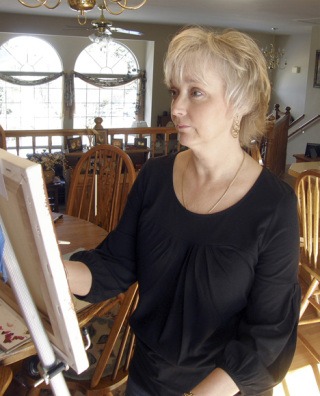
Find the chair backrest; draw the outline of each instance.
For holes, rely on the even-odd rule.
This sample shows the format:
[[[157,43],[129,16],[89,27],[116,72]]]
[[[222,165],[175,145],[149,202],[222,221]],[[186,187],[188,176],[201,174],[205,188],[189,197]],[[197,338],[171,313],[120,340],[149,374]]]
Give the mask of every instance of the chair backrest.
[[[288,109],[285,114],[281,116],[277,119],[273,116],[269,117],[266,122],[266,133],[264,141],[262,144],[262,155],[264,166],[278,176],[282,176],[285,172],[286,162],[287,147],[288,137],[288,133],[291,115]]]
[[[117,225],[126,203],[128,194],[135,180],[136,174],[131,158],[124,151],[117,147],[110,145],[99,145],[92,148],[87,152],[82,155],[71,175],[71,181],[67,201],[66,214],[87,220],[105,229],[109,232]]]
[[[8,366],[0,366],[0,396],[7,394],[5,393],[9,386],[13,378],[13,374],[12,369]]]
[[[300,226],[300,264],[299,277],[302,293],[302,298],[300,308],[298,337],[302,344],[319,364],[320,362],[320,353],[317,349],[312,337],[313,333],[318,335],[318,331],[314,326],[320,322],[320,294],[319,285],[320,281],[319,244],[320,188],[320,170],[307,170],[299,175],[296,182],[295,189],[298,200],[298,207]]]
[[[261,165],[263,165],[263,162],[260,150],[260,146],[257,141],[253,141],[247,151],[250,156]]]
[[[288,132],[290,125],[291,114],[290,113],[290,107],[286,107],[286,112],[279,112],[279,105],[275,105],[275,115],[271,114],[266,118],[265,134],[260,142],[254,140],[248,150],[248,152],[255,160],[278,176],[280,177],[285,173],[288,136]]]
[[[139,295],[138,290],[138,283],[134,283],[126,292],[122,303],[112,326],[103,350],[100,356],[91,380],[91,389],[103,389],[111,391],[125,382],[127,378],[129,366],[133,353],[135,341],[135,337],[129,324],[129,319],[138,304]],[[114,358],[114,363],[112,371],[109,375],[103,377],[104,372],[111,356],[111,354]]]
[[[113,396],[113,391],[125,383],[128,377],[128,371],[130,362],[133,354],[135,343],[135,337],[129,324],[129,319],[136,307],[139,299],[138,286],[137,282],[128,288],[128,290],[112,300],[111,305],[120,305],[110,329],[109,335],[107,334],[108,326],[106,326],[106,340],[104,346],[96,363],[92,373],[89,378],[86,374],[84,379],[75,373],[65,374],[68,390],[79,391],[88,396],[94,394],[98,395]],[[42,389],[48,389],[49,385],[44,382],[38,386],[31,388],[28,392],[28,396],[39,396]],[[105,313],[110,311],[110,307],[105,306],[97,314],[98,318],[103,318]],[[104,334],[100,334],[99,339],[104,338]],[[89,324],[86,321],[85,325]]]
[[[5,151],[7,148],[6,141],[6,137],[5,132],[1,125],[0,126],[0,148],[4,149]]]
[[[298,200],[298,208],[300,224],[300,232],[302,240],[301,246],[303,257],[307,259],[309,265],[316,269],[319,265],[319,228],[320,206],[320,170],[307,170],[299,175],[296,181],[295,189]]]

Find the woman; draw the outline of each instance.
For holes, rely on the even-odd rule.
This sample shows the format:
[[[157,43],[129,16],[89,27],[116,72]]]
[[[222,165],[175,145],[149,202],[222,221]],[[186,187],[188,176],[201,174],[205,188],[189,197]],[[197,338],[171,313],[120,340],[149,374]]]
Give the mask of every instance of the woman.
[[[230,31],[218,34],[199,27],[184,29],[170,43],[164,67],[166,81],[172,96],[171,113],[181,144],[190,148],[177,154],[149,160],[141,171],[133,187],[123,216],[118,226],[96,250],[76,253],[66,264],[71,290],[89,301],[96,302],[116,295],[137,280],[139,284],[140,302],[131,319],[131,325],[138,339],[131,365],[127,392],[127,396],[195,396],[268,395],[272,394],[272,387],[282,380],[288,369],[295,350],[300,294],[297,278],[299,246],[296,200],[293,190],[257,163],[243,150],[263,130],[270,92],[269,82],[264,58],[253,40],[240,32]]]

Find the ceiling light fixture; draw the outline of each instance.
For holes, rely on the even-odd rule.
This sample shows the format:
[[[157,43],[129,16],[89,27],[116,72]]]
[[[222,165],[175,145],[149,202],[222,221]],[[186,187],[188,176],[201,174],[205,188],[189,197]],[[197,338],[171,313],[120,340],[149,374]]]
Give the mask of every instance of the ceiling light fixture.
[[[67,0],[70,7],[78,12],[78,22],[82,25],[86,23],[86,12],[92,10],[98,2],[98,7],[102,7],[108,11],[112,15],[119,15],[125,10],[136,10],[142,7],[148,0],[81,0]],[[29,8],[37,8],[43,6],[49,9],[55,9],[61,4],[61,0],[18,0],[21,4]]]
[[[285,53],[284,49],[276,48],[275,45],[275,36],[274,34],[273,42],[261,50],[265,57],[267,62],[267,65],[268,69],[272,70],[277,69],[284,69],[287,65],[287,60],[282,58],[283,57]],[[272,29],[274,33],[278,29],[274,27]]]
[[[110,41],[112,41],[111,34],[112,33],[101,33],[97,32],[95,33],[91,33],[93,34],[89,35],[89,38],[93,43],[106,45],[109,44]]]

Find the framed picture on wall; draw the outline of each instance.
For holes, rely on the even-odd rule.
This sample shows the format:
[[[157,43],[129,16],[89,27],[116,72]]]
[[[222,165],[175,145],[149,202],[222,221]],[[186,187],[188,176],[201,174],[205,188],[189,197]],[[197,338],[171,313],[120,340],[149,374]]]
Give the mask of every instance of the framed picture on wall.
[[[319,87],[320,89],[320,50],[317,50],[316,52],[315,69],[314,78],[314,82],[313,86],[315,87]]]
[[[123,149],[123,140],[120,138],[113,138],[112,141],[112,145],[117,147],[121,149]]]
[[[146,148],[147,146],[147,138],[134,138],[134,146],[136,146],[138,148]]]
[[[69,152],[81,152],[83,148],[82,145],[82,141],[81,137],[75,137],[73,138],[67,138],[67,145]]]

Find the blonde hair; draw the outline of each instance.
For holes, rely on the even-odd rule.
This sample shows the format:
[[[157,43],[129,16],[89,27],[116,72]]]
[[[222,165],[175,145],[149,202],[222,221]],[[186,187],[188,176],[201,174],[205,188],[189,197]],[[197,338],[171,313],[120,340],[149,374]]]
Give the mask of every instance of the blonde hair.
[[[234,114],[239,114],[243,116],[241,122],[239,134],[240,142],[244,147],[249,147],[252,140],[257,139],[264,133],[266,118],[270,96],[270,85],[265,58],[252,38],[245,34],[234,30],[226,30],[220,33],[201,27],[186,27],[170,41],[164,65],[165,84],[169,87],[174,83],[178,83],[186,73],[196,79],[206,83],[206,71],[211,68],[220,75],[224,83],[225,89],[225,97],[227,104],[232,106]]]

